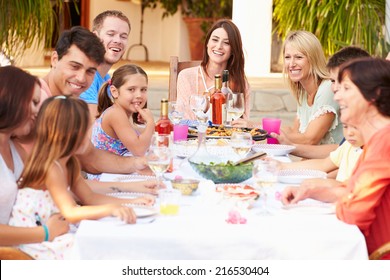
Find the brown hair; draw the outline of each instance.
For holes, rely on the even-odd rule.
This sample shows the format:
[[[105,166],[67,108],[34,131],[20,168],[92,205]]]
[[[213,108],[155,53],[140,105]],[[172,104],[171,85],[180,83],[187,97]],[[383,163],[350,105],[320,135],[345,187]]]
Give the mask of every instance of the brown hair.
[[[347,76],[358,88],[365,99],[373,104],[383,116],[390,116],[390,61],[379,58],[359,58],[342,65],[339,71],[338,80],[340,82]]]
[[[111,79],[103,84],[99,90],[98,101],[98,114],[95,118],[99,118],[103,112],[114,104],[111,94],[108,92],[108,88],[112,85],[119,89],[126,82],[129,75],[142,74],[145,78],[148,83],[148,77],[146,72],[140,67],[136,65],[132,64],[128,64],[120,67],[116,70],[114,72]],[[138,113],[133,113],[133,121],[137,122]]]
[[[114,10],[108,10],[106,11],[105,11],[96,16],[93,21],[92,31],[97,31],[99,32],[102,27],[103,24],[105,19],[108,17],[115,17],[120,19],[124,21],[128,24],[129,30],[131,30],[131,27],[130,22],[128,18],[125,14],[120,11]]]
[[[14,66],[0,67],[0,131],[10,131],[18,127],[26,121],[31,111],[31,103],[35,85],[40,85],[38,78]]]
[[[38,114],[36,130],[36,140],[31,154],[28,159],[23,172],[19,181],[19,185],[21,188],[25,186],[34,187],[38,187],[44,184],[48,170],[53,163],[57,160],[64,157],[70,156],[67,166],[69,176],[68,180],[71,186],[79,175],[81,169],[79,162],[74,154],[83,142],[89,127],[89,112],[87,104],[82,100],[71,97],[61,96],[56,96],[45,100]]]
[[[229,85],[233,92],[246,92],[246,79],[244,69],[245,65],[245,61],[242,44],[242,41],[239,29],[231,20],[227,19],[221,19],[214,23],[208,32],[205,39],[204,46],[203,59],[201,65],[206,73],[207,73],[206,67],[209,61],[209,57],[207,53],[207,45],[213,31],[219,28],[223,28],[227,33],[229,39],[229,43],[231,47],[231,56],[228,60],[227,65],[227,69],[229,72]]]

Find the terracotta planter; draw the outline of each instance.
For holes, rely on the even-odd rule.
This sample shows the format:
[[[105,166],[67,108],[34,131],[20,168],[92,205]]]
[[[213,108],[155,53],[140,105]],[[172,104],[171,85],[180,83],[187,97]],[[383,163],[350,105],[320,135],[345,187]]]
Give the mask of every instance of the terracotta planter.
[[[211,23],[215,21],[214,19],[206,18],[193,18],[185,17],[183,19],[187,26],[189,40],[189,44],[191,56],[191,60],[202,60],[203,56],[203,41],[206,34],[205,34],[201,28],[202,23],[206,21],[207,22],[211,22]]]

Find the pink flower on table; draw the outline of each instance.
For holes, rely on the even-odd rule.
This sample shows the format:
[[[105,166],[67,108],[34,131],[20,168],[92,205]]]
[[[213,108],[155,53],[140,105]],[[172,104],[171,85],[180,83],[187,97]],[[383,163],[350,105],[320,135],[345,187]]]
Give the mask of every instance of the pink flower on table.
[[[247,220],[244,216],[243,218],[240,213],[236,210],[231,210],[228,215],[228,219],[226,219],[226,222],[232,224],[246,224]]]

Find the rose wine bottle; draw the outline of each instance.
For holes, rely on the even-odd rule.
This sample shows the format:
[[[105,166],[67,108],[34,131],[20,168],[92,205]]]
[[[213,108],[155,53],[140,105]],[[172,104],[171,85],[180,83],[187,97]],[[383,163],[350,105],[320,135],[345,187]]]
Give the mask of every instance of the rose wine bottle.
[[[155,132],[156,132],[160,135],[169,135],[173,129],[173,125],[168,116],[168,100],[164,98],[161,101],[161,109],[160,118],[157,122],[155,128]]]
[[[213,124],[218,124],[220,125],[224,123],[226,115],[226,99],[224,94],[222,93],[221,88],[221,75],[217,74],[215,76],[215,88],[213,93],[211,96],[210,101],[212,108],[212,120]]]
[[[164,98],[162,99],[161,100],[161,109],[160,118],[157,122],[155,126],[155,132],[159,135],[163,136],[164,135],[169,136],[173,130],[173,125],[168,116],[168,100]],[[171,137],[164,137],[162,138],[166,140],[162,143],[159,141],[158,145],[163,145],[167,147],[169,147],[170,143],[169,144],[170,138]],[[173,170],[173,159],[171,158],[169,166],[167,172],[172,172]]]

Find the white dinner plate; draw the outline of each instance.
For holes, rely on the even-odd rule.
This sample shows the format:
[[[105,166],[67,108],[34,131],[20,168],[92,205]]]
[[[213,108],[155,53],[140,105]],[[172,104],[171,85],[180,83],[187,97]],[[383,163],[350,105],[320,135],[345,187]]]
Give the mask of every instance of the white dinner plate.
[[[334,204],[330,203],[325,203],[317,201],[312,201],[308,202],[304,201],[301,201],[296,204],[285,205],[281,207],[284,210],[288,210],[286,211],[291,212],[305,214],[333,214],[336,212],[336,208]]]
[[[107,193],[106,195],[123,199],[133,199],[138,197],[148,195],[144,193],[130,192],[113,192],[111,193]]]
[[[136,205],[132,204],[124,204],[124,206],[131,207],[134,211],[137,217],[138,218],[142,218],[152,216],[158,214],[158,210],[156,208],[152,207],[140,207]]]
[[[256,144],[251,148],[256,152],[265,152],[269,155],[274,156],[281,156],[289,154],[289,153],[295,149],[295,146],[290,145],[274,144]]]
[[[135,174],[121,175],[115,174],[103,173],[99,181],[123,182],[136,181],[142,181],[156,179],[156,177],[155,176],[151,176]]]
[[[307,179],[318,178],[326,178],[327,174],[327,173],[324,172],[319,170],[301,169],[283,169],[285,170],[280,170],[278,173],[278,181],[282,183],[289,184],[300,184],[303,180]]]

